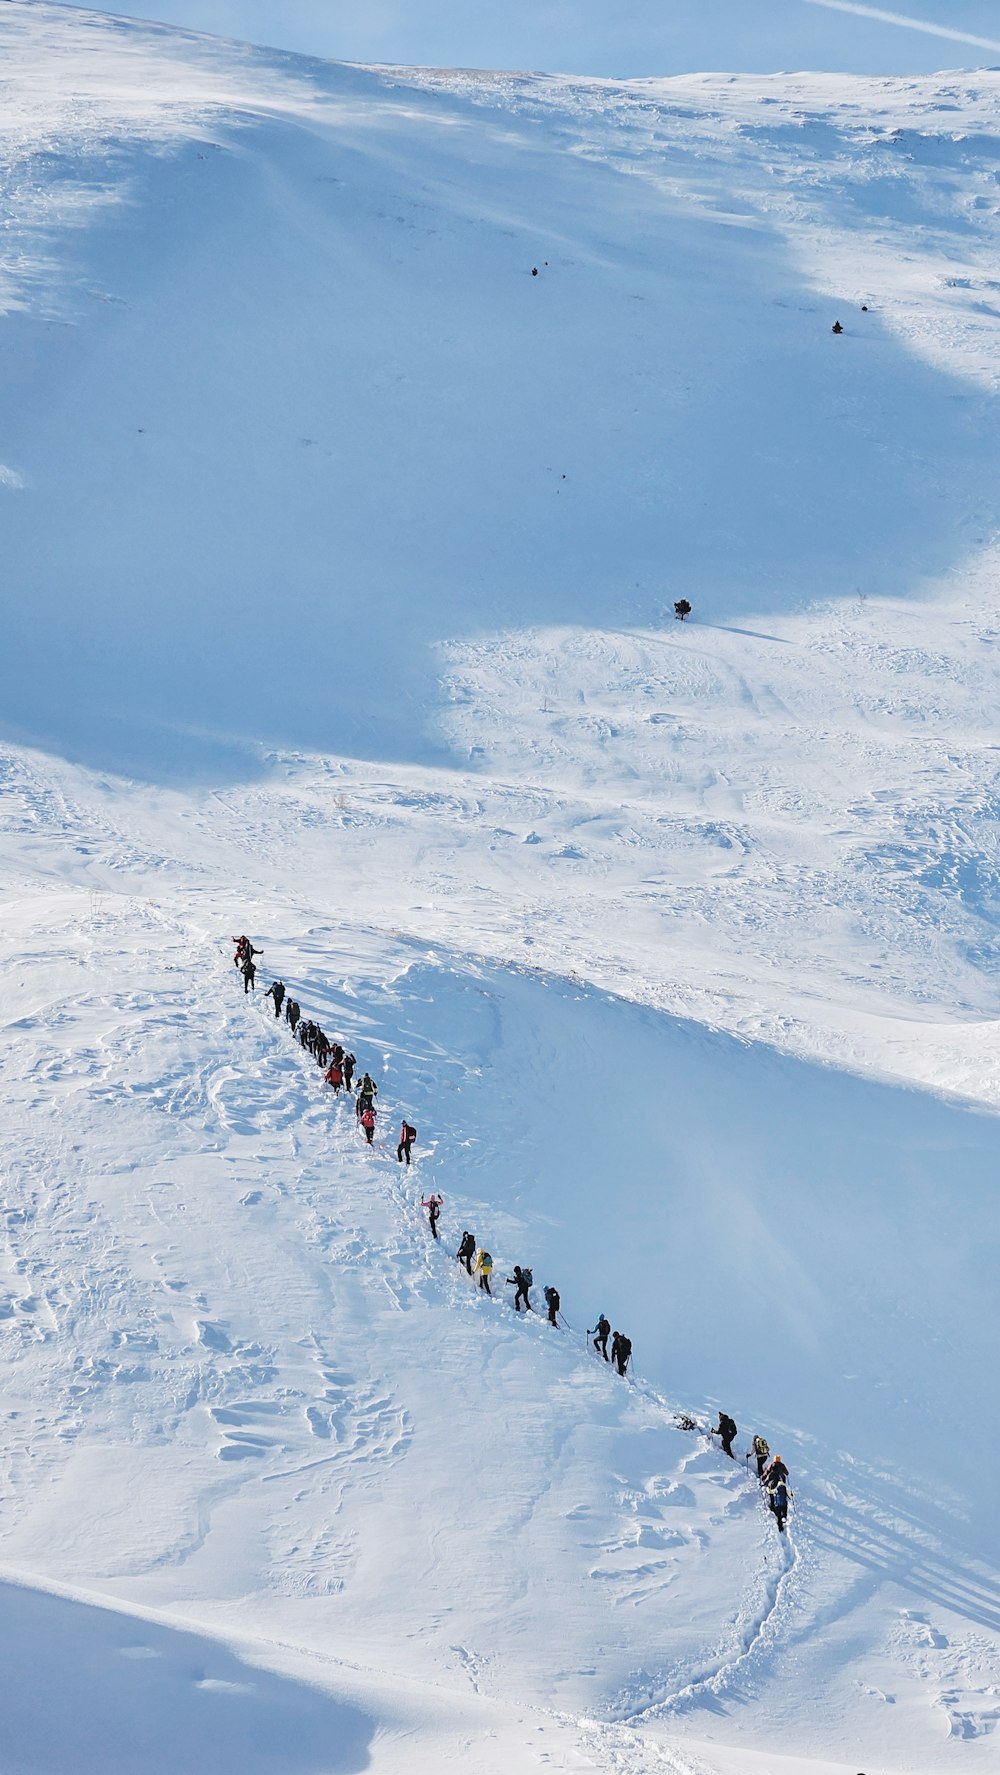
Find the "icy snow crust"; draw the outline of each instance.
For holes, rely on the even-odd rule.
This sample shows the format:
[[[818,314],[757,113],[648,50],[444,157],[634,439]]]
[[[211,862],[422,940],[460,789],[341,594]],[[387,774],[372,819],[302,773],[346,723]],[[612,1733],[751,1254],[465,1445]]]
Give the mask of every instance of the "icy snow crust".
[[[622,1775],[793,1775],[989,1767],[1000,1710],[1000,1546],[995,1525],[997,708],[995,358],[999,78],[703,80],[632,84],[340,68],[17,2],[3,6],[0,493],[5,546],[2,796],[5,1206],[0,1604],[8,1664],[4,1765],[22,1771],[616,1770]],[[260,995],[244,997],[226,939],[245,928],[310,1014],[380,1079],[382,1116],[374,1154]],[[478,1297],[450,1256],[465,1225],[493,1250],[497,1294],[515,1261],[562,1290],[565,1332]],[[780,1542],[742,1462],[754,1428],[790,1461],[796,1501]],[[611,1377],[583,1335],[602,1309],[635,1341],[635,1383]],[[741,1423],[737,1464],[674,1419],[723,1406]],[[404,1112],[420,1131],[412,1174],[393,1164],[389,1144]],[[444,1191],[443,1249],[430,1244],[418,1198]]]

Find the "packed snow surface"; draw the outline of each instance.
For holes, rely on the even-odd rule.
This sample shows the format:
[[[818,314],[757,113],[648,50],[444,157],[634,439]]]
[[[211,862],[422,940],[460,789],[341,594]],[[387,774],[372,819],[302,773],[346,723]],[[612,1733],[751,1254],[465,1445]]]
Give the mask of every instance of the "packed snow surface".
[[[623,82],[338,67],[42,4],[0,5],[0,432],[4,1057],[0,1615],[10,1652],[2,1770],[194,1773],[595,1769],[626,1775],[899,1775],[991,1766],[1000,1718],[1000,1543],[995,1516],[998,1165],[997,584],[1000,76],[708,78]],[[377,1077],[381,1118],[373,1152],[263,995],[274,976]],[[790,1532],[780,1539],[744,1462],[758,1428],[793,1469]],[[516,1262],[561,1290],[564,1325],[515,1317],[504,1282]],[[610,1375],[585,1336],[602,1310],[634,1340],[633,1378]],[[492,1301],[452,1258],[465,1226],[495,1255]],[[228,938],[245,929],[263,950],[256,994],[244,994]],[[700,1431],[722,1407],[741,1425],[733,1463]],[[412,1171],[393,1157],[402,1114],[419,1129]],[[431,1189],[445,1195],[439,1246],[419,1209]]]

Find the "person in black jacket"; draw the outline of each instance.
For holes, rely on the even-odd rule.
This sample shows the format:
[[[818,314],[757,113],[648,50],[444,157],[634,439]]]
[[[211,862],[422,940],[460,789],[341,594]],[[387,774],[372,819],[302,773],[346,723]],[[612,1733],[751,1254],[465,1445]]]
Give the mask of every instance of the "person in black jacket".
[[[557,1326],[557,1318],[560,1307],[560,1296],[558,1290],[552,1285],[545,1287],[544,1297],[548,1310],[548,1323],[553,1326]]]
[[[285,1010],[286,1019],[294,1035],[301,1014],[299,1003],[293,998],[289,998],[286,1003]]]
[[[465,1230],[456,1255],[457,1260],[465,1265],[468,1275],[472,1276],[472,1259],[476,1250],[476,1241],[471,1232]]]
[[[611,1326],[606,1316],[602,1313],[599,1317],[593,1332],[594,1348],[602,1354],[605,1361],[608,1361],[607,1339],[611,1332]]]
[[[272,997],[274,1004],[274,1013],[276,1018],[280,1017],[283,1002],[285,995],[285,985],[280,981],[273,981],[266,995]]]
[[[612,1361],[620,1375],[624,1377],[632,1351],[631,1339],[615,1330],[612,1341]]]
[[[513,1304],[516,1312],[520,1313],[522,1302],[526,1311],[532,1311],[529,1296],[529,1290],[533,1281],[532,1271],[515,1264],[513,1276],[506,1279],[507,1285],[514,1285],[516,1290]]]
[[[712,1433],[719,1435],[722,1443],[723,1450],[729,1457],[734,1459],[732,1443],[738,1433],[735,1421],[727,1414],[720,1410],[718,1426]]]
[[[769,1490],[779,1482],[787,1482],[789,1475],[789,1470],[780,1455],[775,1455],[761,1477],[761,1482],[765,1490]]]

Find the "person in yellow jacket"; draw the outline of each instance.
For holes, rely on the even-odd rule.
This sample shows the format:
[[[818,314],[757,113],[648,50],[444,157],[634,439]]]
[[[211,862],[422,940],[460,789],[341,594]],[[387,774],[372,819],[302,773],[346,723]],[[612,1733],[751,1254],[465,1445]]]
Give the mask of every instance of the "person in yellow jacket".
[[[493,1261],[491,1256],[484,1248],[480,1248],[477,1254],[475,1268],[479,1276],[479,1288],[491,1296],[490,1279],[493,1267]]]

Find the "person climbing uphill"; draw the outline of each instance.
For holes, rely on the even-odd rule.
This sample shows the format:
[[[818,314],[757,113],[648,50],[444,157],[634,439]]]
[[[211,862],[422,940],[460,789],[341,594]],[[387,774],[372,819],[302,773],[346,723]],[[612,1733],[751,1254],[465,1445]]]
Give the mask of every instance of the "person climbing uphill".
[[[360,1119],[366,1104],[373,1106],[378,1093],[378,1086],[366,1070],[359,1084],[356,1111]]]
[[[260,952],[251,950],[245,959],[241,970],[244,983],[244,993],[248,993],[251,989],[255,991],[255,979],[256,969],[251,955]]]
[[[285,1012],[286,1019],[294,1035],[301,1013],[298,1001],[293,998],[289,998],[286,1003]]]
[[[761,1434],[756,1434],[753,1439],[752,1449],[757,1463],[757,1472],[758,1480],[762,1479],[769,1455],[769,1446],[767,1441]]]
[[[533,1281],[532,1271],[515,1264],[513,1276],[506,1278],[506,1285],[514,1285],[516,1290],[513,1304],[516,1312],[520,1313],[522,1304],[527,1312],[532,1311],[529,1295],[529,1291]]]
[[[416,1129],[404,1119],[401,1128],[400,1140],[397,1150],[397,1161],[402,1163],[404,1156],[407,1167],[411,1162],[411,1149],[416,1139]]]
[[[735,1421],[727,1414],[720,1410],[718,1425],[710,1434],[720,1436],[723,1450],[730,1458],[736,1459],[733,1454],[732,1443],[738,1433]]]
[[[619,1374],[624,1377],[632,1351],[631,1339],[615,1330],[612,1340],[612,1350],[611,1359]]]
[[[365,1105],[359,1117],[360,1124],[364,1131],[368,1145],[373,1145],[376,1122],[376,1112],[370,1100],[365,1100]]]
[[[274,1000],[274,1013],[276,1018],[280,1017],[283,1002],[285,995],[285,987],[283,982],[275,980],[271,985],[266,995]]]
[[[472,1274],[472,1259],[476,1249],[476,1242],[472,1232],[464,1231],[460,1245],[456,1253],[456,1259],[465,1266],[470,1278]]]
[[[786,1479],[779,1479],[775,1484],[768,1488],[769,1507],[775,1516],[779,1533],[784,1533],[788,1513],[789,1495]]]
[[[557,1326],[558,1315],[560,1307],[560,1296],[558,1290],[553,1286],[547,1286],[544,1290],[544,1297],[548,1310],[548,1323],[553,1326]]]
[[[324,1079],[326,1083],[332,1086],[335,1094],[339,1094],[343,1084],[343,1071],[342,1066],[334,1057],[324,1074]]]
[[[351,1053],[345,1052],[343,1057],[344,1077],[345,1088],[350,1092],[353,1088],[353,1075],[357,1064],[356,1057]]]
[[[610,1322],[602,1312],[599,1316],[597,1323],[592,1334],[595,1350],[601,1354],[606,1362],[609,1360],[607,1346],[608,1338],[611,1332]]]
[[[440,1239],[437,1227],[443,1203],[443,1197],[439,1194],[433,1194],[429,1197],[421,1199],[421,1206],[427,1209],[429,1225],[434,1240]]]
[[[475,1267],[479,1277],[479,1288],[491,1296],[490,1279],[493,1267],[493,1261],[491,1256],[485,1248],[480,1248],[477,1255]]]
[[[780,1454],[775,1456],[761,1476],[761,1482],[765,1490],[769,1490],[778,1483],[787,1483],[789,1476],[789,1471]]]

